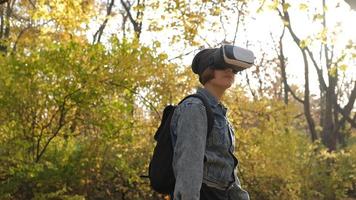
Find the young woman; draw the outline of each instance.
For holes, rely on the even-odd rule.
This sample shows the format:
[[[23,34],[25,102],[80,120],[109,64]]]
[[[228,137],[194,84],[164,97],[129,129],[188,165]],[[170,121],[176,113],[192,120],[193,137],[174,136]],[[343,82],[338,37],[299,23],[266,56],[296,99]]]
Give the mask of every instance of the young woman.
[[[247,192],[241,188],[239,179],[236,174],[237,166],[238,162],[233,153],[235,148],[234,132],[232,126],[226,117],[227,109],[220,101],[226,90],[231,87],[234,82],[236,71],[229,68],[221,69],[217,69],[213,66],[205,66],[206,60],[210,58],[217,49],[206,49],[199,52],[195,57],[192,64],[192,68],[193,72],[199,75],[199,81],[204,86],[197,89],[197,94],[205,98],[209,104],[214,116],[214,124],[211,132],[207,137],[207,114],[203,103],[200,99],[193,97],[188,98],[178,105],[173,115],[171,125],[171,131],[174,149],[173,166],[176,182],[173,197],[174,200],[249,200],[249,196]]]

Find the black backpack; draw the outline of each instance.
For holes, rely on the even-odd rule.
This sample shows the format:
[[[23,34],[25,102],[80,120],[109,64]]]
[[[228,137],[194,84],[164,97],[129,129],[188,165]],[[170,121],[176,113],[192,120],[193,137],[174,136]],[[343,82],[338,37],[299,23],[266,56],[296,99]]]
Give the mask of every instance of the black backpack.
[[[177,106],[169,105],[164,108],[163,115],[160,126],[154,136],[154,138],[157,142],[156,146],[155,146],[152,158],[149,165],[149,174],[150,184],[153,189],[157,192],[163,194],[169,194],[173,193],[175,185],[175,179],[173,171],[172,163],[173,159],[173,147],[171,138],[170,127],[172,117],[175,110]],[[208,103],[205,98],[197,94],[186,96],[179,104],[189,97],[195,97],[200,99],[203,103],[206,109],[207,116],[208,122],[208,135],[211,131],[213,126],[214,120],[214,116]]]

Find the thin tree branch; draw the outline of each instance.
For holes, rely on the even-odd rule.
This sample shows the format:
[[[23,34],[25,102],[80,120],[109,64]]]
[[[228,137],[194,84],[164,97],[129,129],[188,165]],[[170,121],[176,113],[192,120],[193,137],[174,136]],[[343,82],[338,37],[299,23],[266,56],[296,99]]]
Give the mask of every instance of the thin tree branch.
[[[134,27],[134,29],[137,25],[137,22],[133,19],[130,9],[131,9],[131,5],[129,3],[129,7],[123,0],[120,0],[122,5],[123,5],[124,8],[130,20]]]
[[[176,59],[180,58],[184,56],[186,56],[194,52],[196,50],[191,50],[191,51],[181,54],[172,58],[167,61],[170,62]]]
[[[3,13],[3,9],[4,8],[0,7],[0,40],[3,36],[4,28],[4,20]]]
[[[138,21],[136,21],[140,19],[134,19],[130,10],[131,9],[131,5],[128,3],[130,5],[128,5],[123,1],[125,0],[120,0],[128,16],[130,21],[132,24],[134,28],[135,33],[136,33],[138,38],[140,37],[142,24],[142,18],[141,20],[138,24]],[[141,18],[143,14],[142,11],[137,11],[141,13],[142,14],[136,15]],[[144,5],[144,2],[141,4]]]
[[[258,95],[261,97],[263,97],[263,83],[260,71],[260,66],[262,66],[264,59],[265,61],[265,55],[267,54],[263,53],[260,63],[257,65],[256,66],[256,71],[258,82],[259,83],[258,86]]]
[[[56,129],[52,132],[52,136],[47,140],[44,146],[40,152],[37,152],[36,162],[39,162],[40,159],[44,153],[48,146],[51,141],[55,138],[66,123],[65,118],[66,114],[70,108],[67,109],[65,108],[67,100],[74,94],[80,91],[83,88],[78,88],[78,89],[69,94],[67,94],[64,98],[62,103],[59,107],[60,117],[59,115],[58,125]],[[38,151],[39,149],[40,143],[38,143]]]
[[[321,88],[325,91],[326,91],[328,87],[327,86],[322,73],[322,69],[318,67],[318,64],[317,64],[315,59],[312,53],[308,47],[306,47],[306,50],[313,63],[314,66],[317,72],[318,78],[321,85]]]
[[[326,66],[329,70],[330,66],[329,50],[326,42],[324,45],[324,50],[325,60]],[[325,10],[326,5],[325,0],[322,0],[322,7],[323,5],[322,13],[323,11],[322,16],[322,24],[324,29],[326,29],[327,28],[326,23],[326,15]],[[324,39],[327,41],[327,38]]]
[[[347,113],[337,104],[335,104],[335,105],[337,112],[338,112],[343,115],[341,116],[354,128],[356,128],[356,117],[355,119],[356,113],[353,118],[352,120]]]
[[[143,13],[144,15],[143,10],[139,9],[137,12],[136,19],[137,22],[138,20],[138,27],[136,31],[138,37],[139,39],[142,29],[143,15]],[[140,0],[138,0],[137,5],[138,6],[143,6],[144,8],[145,4],[145,0],[142,1],[142,3],[140,3]]]
[[[246,78],[247,82],[247,84],[252,95],[255,101],[256,99],[257,101],[257,99],[256,95],[251,86],[250,81],[248,75],[249,74],[245,71]]]
[[[101,37],[103,33],[107,23],[109,19],[108,19],[111,14],[113,6],[114,6],[114,1],[116,0],[111,0],[110,3],[108,1],[107,10],[107,14],[105,19],[103,23],[99,28],[95,34],[94,35],[93,42],[94,44],[96,40],[97,43],[100,43]]]
[[[29,26],[21,30],[19,34],[16,39],[16,40],[12,49],[12,53],[13,55],[16,51],[17,45],[20,39],[25,32],[26,31],[31,28],[32,28],[30,24]]]
[[[283,86],[284,92],[284,103],[287,104],[288,104],[288,91],[290,87],[289,86],[287,81],[286,68],[285,57],[283,51],[283,39],[285,31],[285,27],[283,27],[283,30],[281,35],[279,39],[279,53],[276,47],[275,49],[277,54],[280,62],[280,66],[281,70],[282,80],[284,87]],[[272,39],[273,41],[272,33],[270,33]],[[274,41],[273,43],[275,43]]]
[[[213,48],[213,45],[212,45],[208,42],[206,38],[202,37],[198,32],[197,35],[197,36],[204,41],[206,45],[210,48]]]
[[[227,36],[227,32],[224,25],[222,17],[224,16],[222,15],[221,14],[219,20],[221,24],[221,26],[223,29],[224,34],[224,38],[223,40],[225,43]]]
[[[126,36],[126,24],[128,16],[126,12],[120,12],[120,13],[122,16],[122,28],[123,38],[127,37]]]
[[[290,92],[293,98],[299,102],[300,103],[304,104],[305,102],[305,101],[298,97],[291,88],[287,80],[287,76],[285,68],[286,68],[285,59],[285,57],[283,51],[283,44],[282,39],[284,35],[284,29],[280,39],[280,51],[279,55],[281,64],[282,72],[283,81],[285,86],[285,94],[286,92],[285,102],[288,102],[288,92]]]
[[[239,26],[240,22],[240,18],[243,10],[243,6],[244,7],[246,3],[243,1],[241,6],[239,10],[238,8],[238,14],[236,26],[235,32],[234,34],[233,45],[235,45],[235,43],[236,39]]]
[[[35,10],[36,8],[36,7],[34,3],[33,4],[32,0],[28,0]]]
[[[354,106],[354,105],[356,98],[356,82],[355,80],[353,89],[350,95],[348,103],[342,109],[338,104],[335,98],[334,99],[334,105],[337,111],[341,114],[342,114],[343,118],[345,118],[352,126],[352,127],[356,128],[356,125],[355,116],[354,119],[352,119],[350,118],[350,114]]]
[[[65,116],[67,112],[65,109],[66,101],[65,99],[60,107],[60,115],[57,129],[54,131],[52,135],[47,141],[39,154],[37,155],[36,162],[38,162],[44,153],[49,144],[53,139],[53,138],[57,136],[59,132],[65,124]]]
[[[153,109],[153,110],[160,119],[161,117],[161,116],[157,109],[153,104],[152,102],[151,102],[147,99],[141,95],[136,91],[124,85],[116,83],[112,81],[106,82],[104,80],[104,83],[110,84],[116,86],[129,90],[132,94],[138,95],[138,97],[142,99],[144,102],[148,104],[151,109]]]

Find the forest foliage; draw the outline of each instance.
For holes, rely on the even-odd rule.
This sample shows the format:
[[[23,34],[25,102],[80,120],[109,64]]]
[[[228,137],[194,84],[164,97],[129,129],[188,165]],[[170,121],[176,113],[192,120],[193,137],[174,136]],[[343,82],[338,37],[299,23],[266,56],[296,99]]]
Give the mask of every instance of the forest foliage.
[[[200,45],[212,42],[201,37],[198,32],[220,30],[218,22],[232,14],[238,15],[237,26],[243,27],[252,12],[275,12],[280,18],[281,32],[275,33],[280,43],[275,44],[277,54],[271,59],[257,57],[257,63],[248,73],[238,75],[246,84],[237,83],[227,93],[222,102],[229,108],[228,114],[236,133],[236,154],[239,160],[238,174],[245,189],[249,191],[251,199],[323,199],[327,200],[356,198],[356,143],[354,102],[356,97],[355,80],[347,77],[348,70],[353,67],[348,65],[355,57],[355,43],[351,39],[342,52],[338,52],[333,43],[338,34],[323,26],[320,33],[302,39],[298,37],[291,21],[292,9],[311,10],[314,3],[296,5],[283,1],[183,1],[132,1],[58,0],[50,1],[0,0],[0,199],[148,199],[163,199],[149,188],[149,181],[141,176],[147,175],[148,165],[155,143],[153,136],[160,120],[163,109],[167,104],[175,104],[188,94],[194,92],[199,83],[189,67],[172,60],[163,48],[162,41],[143,42],[143,34],[158,34],[163,31],[169,31],[170,48],[181,45],[198,49]],[[305,71],[325,68],[318,80],[310,83],[320,86],[320,97],[309,98],[309,77],[305,76],[304,85],[289,85],[287,81],[288,58],[283,54],[283,47],[290,45],[282,38],[288,32],[300,50]],[[311,20],[322,25],[325,18],[326,7],[310,15]],[[110,22],[118,15],[121,24],[116,33],[105,34]],[[325,50],[326,63],[315,58],[315,43]],[[93,38],[87,37],[92,22],[99,24]],[[235,35],[218,42],[235,43],[237,28]],[[159,20],[149,17],[155,12],[160,13]],[[183,53],[175,59],[183,60]],[[257,10],[252,9],[257,2]]]

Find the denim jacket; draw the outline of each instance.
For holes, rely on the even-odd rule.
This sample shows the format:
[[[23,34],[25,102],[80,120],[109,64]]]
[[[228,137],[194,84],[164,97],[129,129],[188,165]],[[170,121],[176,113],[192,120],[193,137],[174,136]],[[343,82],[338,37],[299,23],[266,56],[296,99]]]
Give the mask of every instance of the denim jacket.
[[[241,188],[239,180],[236,174],[236,169],[238,161],[234,155],[235,143],[234,131],[226,116],[227,110],[209,91],[203,88],[198,88],[197,93],[206,98],[214,115],[214,126],[208,138],[207,135],[207,118],[205,108],[203,102],[197,98],[191,97],[183,101],[176,109],[172,117],[171,126],[172,141],[174,146],[173,167],[176,179],[176,183],[174,193],[174,200],[199,200],[201,184],[204,183],[210,187],[225,190],[229,190],[230,199],[235,200],[248,200],[249,196],[247,192]]]

